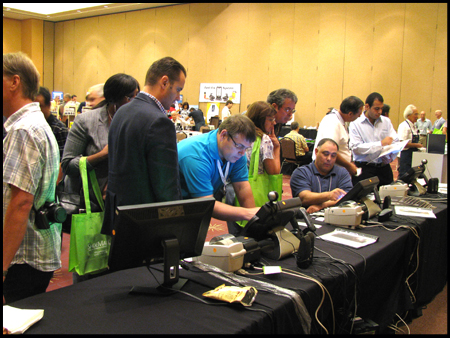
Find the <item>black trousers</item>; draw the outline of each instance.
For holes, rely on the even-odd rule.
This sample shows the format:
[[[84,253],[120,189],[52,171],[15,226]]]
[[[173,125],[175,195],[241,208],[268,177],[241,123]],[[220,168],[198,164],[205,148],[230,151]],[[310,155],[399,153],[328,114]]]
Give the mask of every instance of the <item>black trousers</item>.
[[[38,294],[46,292],[46,291],[54,272],[44,272],[36,269],[27,264],[14,264],[9,269],[3,285],[3,294],[7,303],[10,303],[25,298]]]
[[[362,180],[376,176],[377,176],[380,182],[377,186],[388,185],[393,182],[393,173],[390,164],[380,165],[369,164],[365,162],[355,162],[356,166],[361,168],[363,170],[359,176],[353,176],[352,181],[353,185]]]

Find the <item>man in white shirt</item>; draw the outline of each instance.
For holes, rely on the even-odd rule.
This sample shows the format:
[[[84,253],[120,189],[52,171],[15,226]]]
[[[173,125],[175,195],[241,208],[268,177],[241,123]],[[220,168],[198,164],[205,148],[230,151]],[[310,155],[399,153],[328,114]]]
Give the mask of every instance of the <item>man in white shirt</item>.
[[[377,176],[380,181],[379,186],[383,185],[387,185],[393,182],[393,173],[390,164],[396,157],[396,154],[388,154],[379,158],[383,147],[399,141],[398,137],[389,118],[381,115],[384,100],[381,94],[374,92],[367,97],[365,103],[365,113],[349,125],[350,145],[356,166],[361,168],[363,172],[358,176],[353,176],[352,181],[354,186],[358,181]]]
[[[347,169],[351,176],[355,176],[357,172],[357,166],[352,162],[351,153],[348,143],[349,143],[348,124],[356,119],[361,115],[364,105],[362,100],[355,96],[349,96],[342,101],[339,111],[333,108],[330,113],[325,116],[320,123],[315,142],[312,158],[315,161],[315,150],[321,139],[326,138],[330,138],[336,142],[339,146],[339,150],[337,154],[336,163],[337,164]]]
[[[435,112],[436,120],[433,126],[433,129],[440,129],[442,127],[445,122],[445,120],[442,116],[442,111],[440,110],[436,110]]]
[[[426,115],[425,111],[420,112],[420,117],[415,124],[419,132],[419,143],[421,143],[425,148],[426,146],[427,138],[427,134],[431,134],[433,130],[431,121],[428,119],[426,119]]]
[[[233,102],[230,100],[228,100],[225,105],[225,106],[222,111],[222,121],[223,121],[229,117],[231,115],[230,110],[232,107],[233,106]]]
[[[409,140],[409,141],[401,152],[400,156],[399,165],[399,178],[407,172],[411,168],[412,158],[412,152],[417,151],[418,148],[422,148],[424,146],[419,142],[419,134],[418,130],[415,125],[418,119],[419,115],[417,108],[411,104],[406,107],[404,112],[404,116],[405,120],[399,125],[398,132],[398,136],[400,141]]]

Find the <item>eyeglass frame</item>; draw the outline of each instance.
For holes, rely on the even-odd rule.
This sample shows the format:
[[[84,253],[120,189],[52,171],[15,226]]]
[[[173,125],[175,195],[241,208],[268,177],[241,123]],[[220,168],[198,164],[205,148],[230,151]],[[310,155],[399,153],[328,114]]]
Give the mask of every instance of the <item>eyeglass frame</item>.
[[[239,151],[246,151],[248,149],[252,148],[252,146],[248,147],[246,147],[243,145],[239,143],[239,144],[236,143],[231,134],[227,131],[228,136],[230,137],[234,144],[235,148]]]

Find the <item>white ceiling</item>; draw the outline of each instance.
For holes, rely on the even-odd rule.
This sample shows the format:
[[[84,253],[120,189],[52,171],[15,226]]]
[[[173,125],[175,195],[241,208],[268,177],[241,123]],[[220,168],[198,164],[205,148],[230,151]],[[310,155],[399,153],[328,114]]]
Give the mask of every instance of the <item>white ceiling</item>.
[[[72,3],[68,4],[50,3],[38,3],[39,7],[33,10],[33,4],[19,3],[11,4],[3,3],[3,17],[19,20],[34,19],[56,22],[83,18],[102,15],[131,11],[157,7],[177,5],[182,3],[115,3],[97,4],[87,3],[76,4]],[[63,7],[68,5],[72,7]]]

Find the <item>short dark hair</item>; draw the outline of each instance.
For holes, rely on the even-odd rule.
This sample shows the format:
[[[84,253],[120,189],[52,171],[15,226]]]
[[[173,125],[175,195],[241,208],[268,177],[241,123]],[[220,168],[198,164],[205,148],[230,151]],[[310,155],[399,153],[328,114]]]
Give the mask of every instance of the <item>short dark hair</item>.
[[[360,108],[364,106],[364,104],[362,100],[355,96],[349,96],[343,100],[340,106],[340,111],[344,114],[348,114],[351,112],[355,114],[357,113]]]
[[[390,110],[390,105],[386,104],[385,103],[382,109],[382,115],[385,116],[387,115],[385,114],[389,114]]]
[[[139,87],[137,80],[133,77],[129,75],[122,73],[117,74],[113,75],[105,82],[103,90],[105,99],[106,102],[111,103],[115,103],[119,101],[131,93]]]
[[[186,78],[186,71],[183,65],[171,57],[165,57],[158,60],[153,63],[148,70],[146,75],[145,84],[152,86],[156,84],[159,79],[165,75],[168,76],[170,84],[173,84],[174,82],[179,80],[180,72],[183,72]]]
[[[231,136],[235,135],[240,134],[249,142],[253,143],[256,139],[256,128],[253,122],[247,116],[239,114],[235,114],[237,115],[232,115],[226,119],[219,126],[218,131],[219,135],[223,129],[227,130],[228,134]]]
[[[39,87],[39,90],[37,95],[41,95],[44,99],[44,102],[46,106],[49,106],[51,103],[51,95],[49,91],[46,87],[41,87],[43,86]]]
[[[76,97],[78,96],[74,94],[74,95],[71,96],[72,100],[75,96]]]
[[[231,100],[227,100],[225,104],[226,105],[231,104],[229,103],[233,104],[233,101]]]
[[[291,130],[295,130],[299,128],[299,123],[297,121],[293,121],[295,122],[292,122],[290,128],[291,126]]]
[[[336,145],[338,152],[339,150],[339,146],[337,142],[330,138],[324,138],[320,140],[317,146],[317,148],[321,147],[324,143],[329,142],[330,142]]]
[[[372,107],[373,103],[375,100],[376,99],[380,101],[380,102],[384,102],[384,100],[381,94],[377,93],[378,92],[374,92],[370,94],[369,95],[366,99],[365,103],[369,105],[369,107]]]
[[[298,100],[296,94],[290,90],[282,88],[282,89],[275,90],[270,93],[267,98],[267,103],[271,104],[275,103],[279,108],[283,105],[286,98],[289,98],[296,103],[297,103]]]

